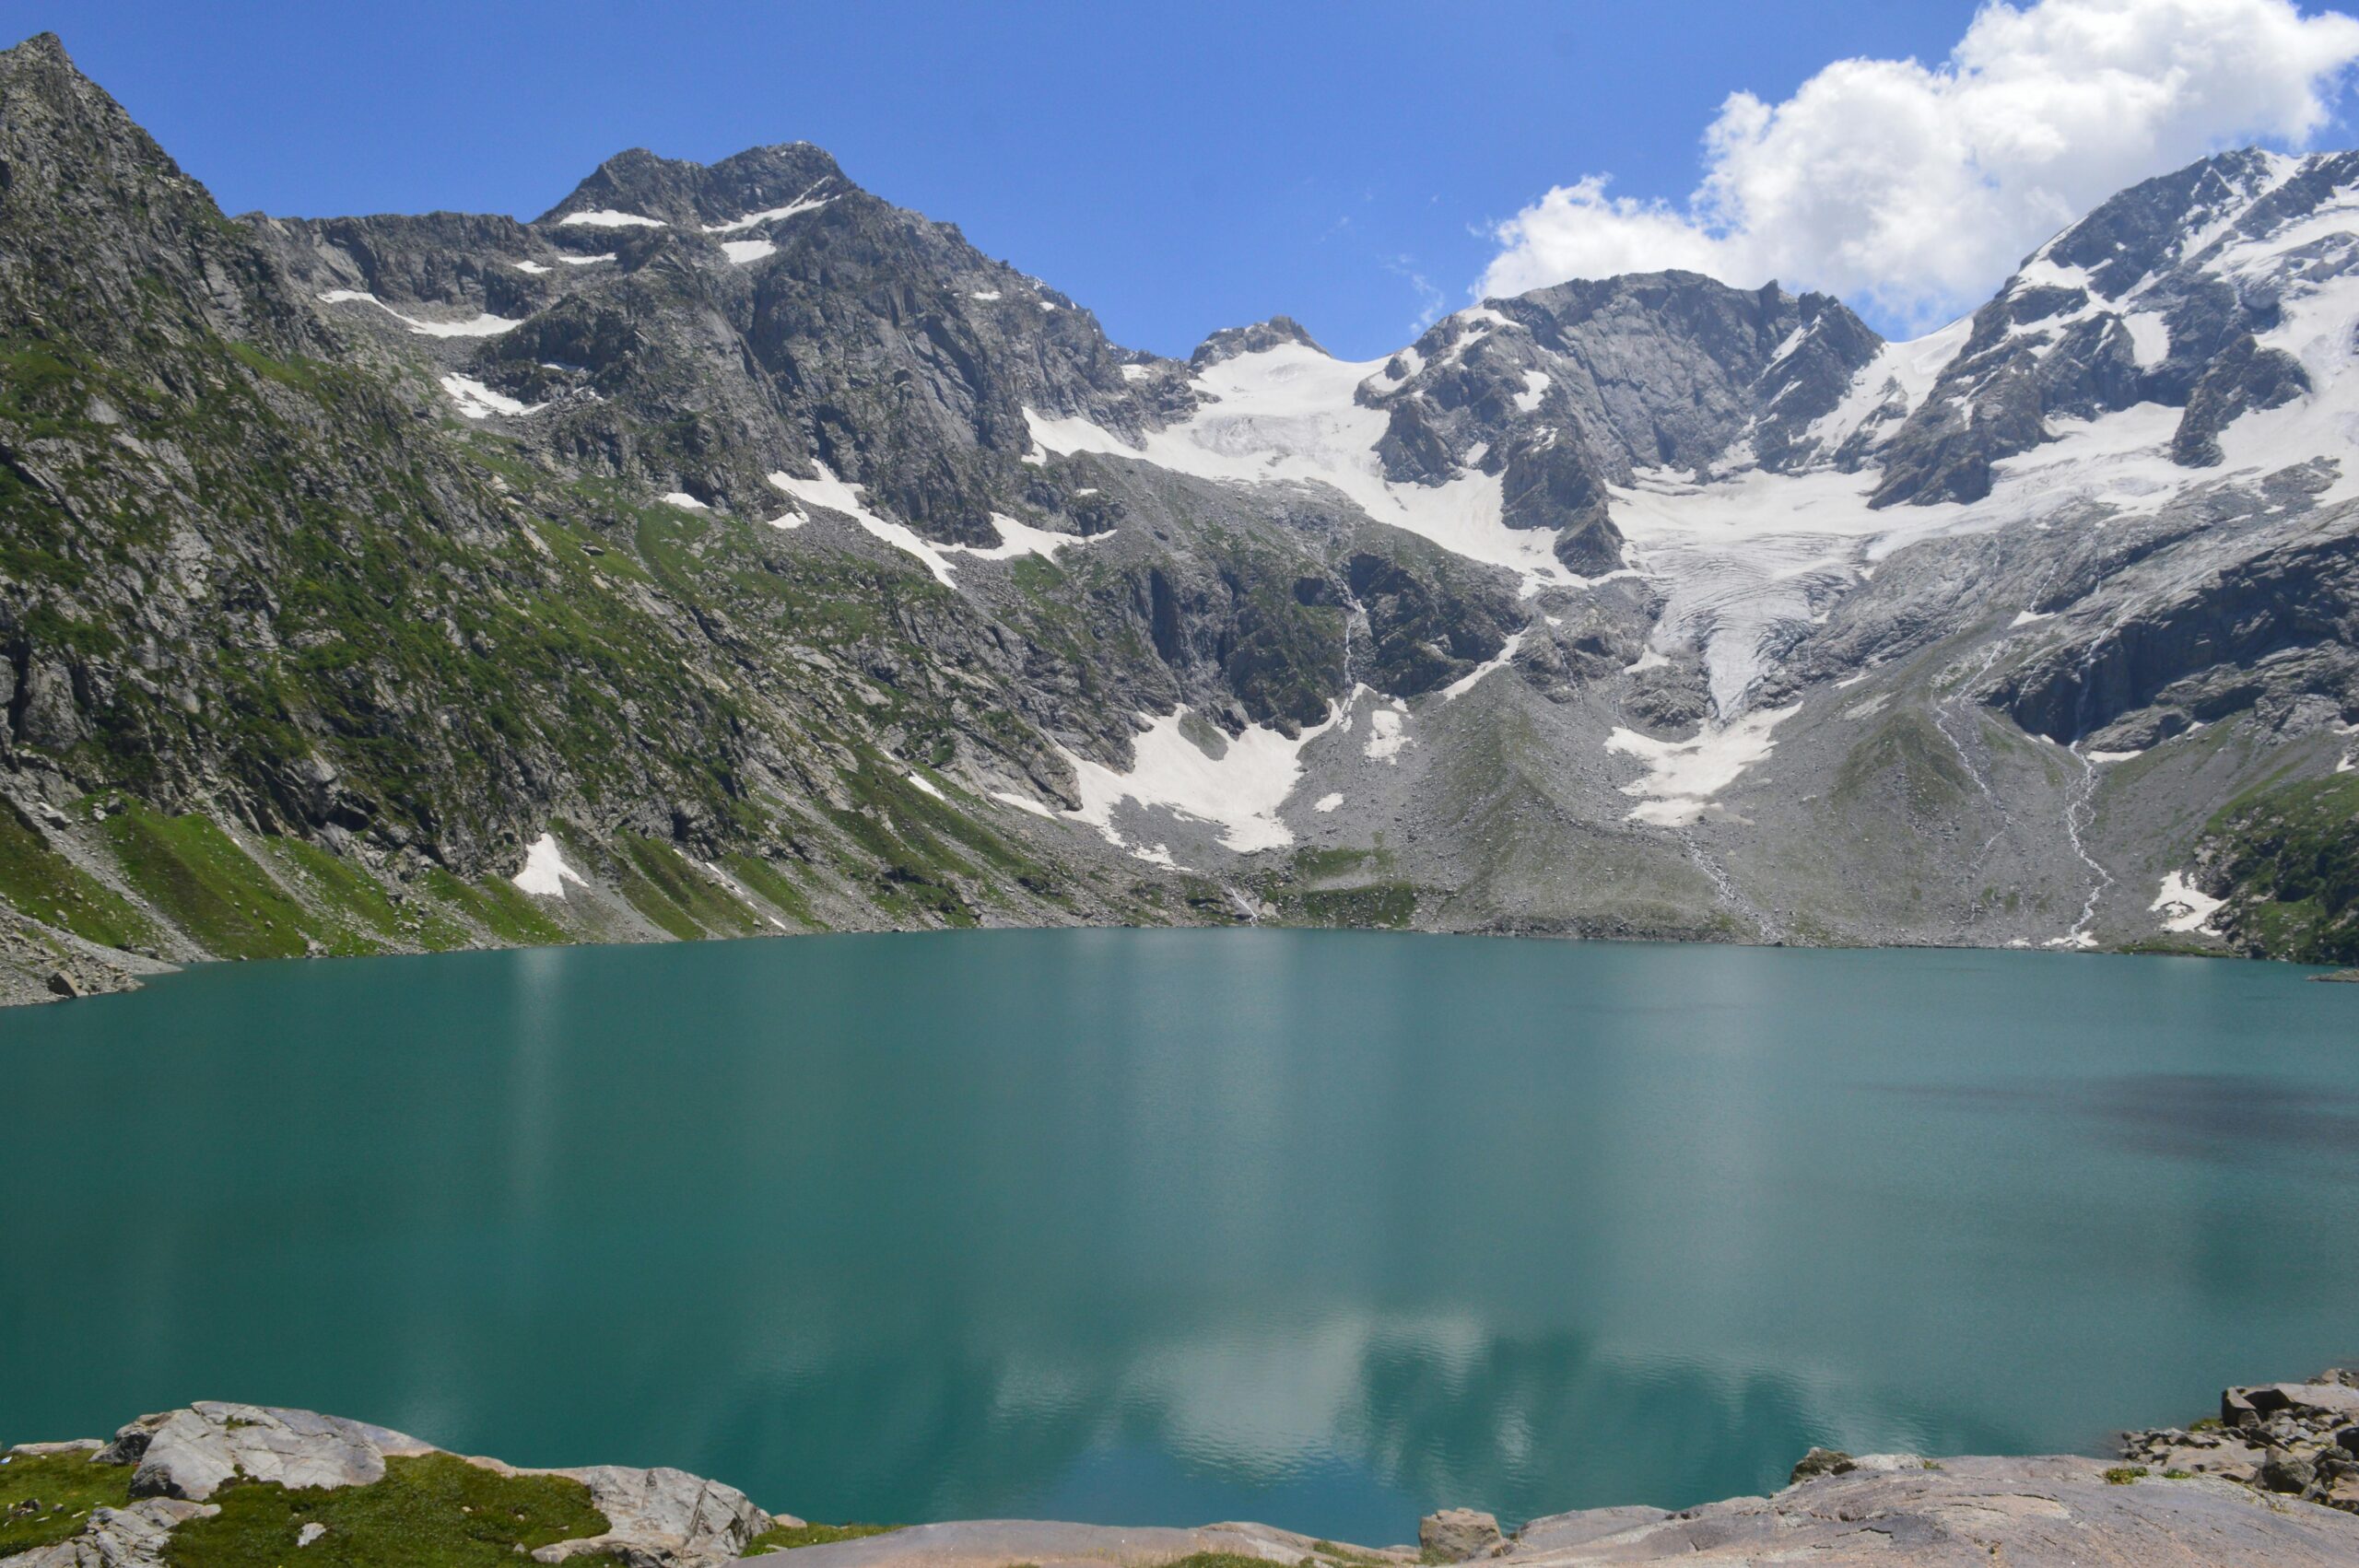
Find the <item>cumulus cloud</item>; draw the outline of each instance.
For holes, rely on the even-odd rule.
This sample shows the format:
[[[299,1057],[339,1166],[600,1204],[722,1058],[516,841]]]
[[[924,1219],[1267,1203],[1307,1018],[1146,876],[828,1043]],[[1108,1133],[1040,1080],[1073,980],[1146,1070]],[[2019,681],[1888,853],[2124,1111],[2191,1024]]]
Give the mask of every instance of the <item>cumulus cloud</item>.
[[[1838,293],[1906,329],[1934,325],[1983,298],[2029,250],[2120,188],[2228,146],[2256,139],[2301,147],[2326,126],[2359,50],[2359,19],[2331,11],[2306,16],[2292,0],[2039,0],[2032,5],[1986,4],[1946,61],[1848,59],[1826,65],[1781,103],[1740,91],[1728,99],[1704,136],[1704,179],[1684,205],[1614,196],[1597,174],[1555,189],[1494,230],[1501,248],[1481,279],[1484,295],[1508,295],[1574,277],[1681,266],[1748,287],[1771,280]]]

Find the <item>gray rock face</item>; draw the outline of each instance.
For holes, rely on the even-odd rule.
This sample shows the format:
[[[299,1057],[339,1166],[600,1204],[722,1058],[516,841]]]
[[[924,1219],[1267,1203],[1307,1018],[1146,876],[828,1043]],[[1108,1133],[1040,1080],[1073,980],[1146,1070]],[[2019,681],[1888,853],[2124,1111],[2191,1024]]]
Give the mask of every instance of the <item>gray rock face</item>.
[[[2052,439],[2056,418],[2092,419],[2146,401],[2185,410],[2169,448],[2174,461],[2193,468],[2221,463],[2218,432],[2245,411],[2278,407],[2312,390],[2309,375],[2293,355],[2259,340],[2278,324],[2281,297],[2289,287],[2315,288],[2359,265],[2359,238],[2344,230],[2283,247],[2257,264],[2247,248],[2288,233],[2330,206],[2359,169],[2349,155],[2326,155],[2299,161],[2248,149],[2217,156],[2122,192],[2027,258],[2022,271],[1974,315],[1971,332],[1928,396],[1884,448],[1876,504],[1976,501],[1989,494],[1993,463]]]
[[[224,1483],[239,1477],[294,1488],[330,1488],[370,1484],[383,1478],[386,1456],[431,1453],[430,1445],[390,1430],[311,1412],[206,1401],[181,1410],[144,1417],[122,1429],[99,1457],[102,1462],[137,1464],[130,1487],[134,1496],[205,1501]]]

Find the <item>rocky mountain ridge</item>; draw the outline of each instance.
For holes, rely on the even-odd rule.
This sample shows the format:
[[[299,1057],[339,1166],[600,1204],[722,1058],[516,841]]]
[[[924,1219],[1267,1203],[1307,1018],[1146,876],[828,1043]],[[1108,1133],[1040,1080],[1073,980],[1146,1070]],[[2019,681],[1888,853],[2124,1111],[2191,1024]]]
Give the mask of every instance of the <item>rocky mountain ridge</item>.
[[[1383,360],[1338,362],[1290,319],[1216,333],[1186,362],[1117,347],[1076,301],[859,186],[807,143],[757,148],[709,167],[625,152],[542,215],[231,219],[44,35],[0,55],[0,634],[8,721],[0,738],[0,947],[15,994],[98,989],[191,958],[956,924],[1240,920],[1753,941],[2161,947],[2346,961],[2359,952],[2359,672],[2353,578],[2359,164],[2230,152],[2124,193],[2039,250],[1975,316],[1913,344],[1886,344],[1837,300],[1672,273],[1571,283],[1460,310]]]

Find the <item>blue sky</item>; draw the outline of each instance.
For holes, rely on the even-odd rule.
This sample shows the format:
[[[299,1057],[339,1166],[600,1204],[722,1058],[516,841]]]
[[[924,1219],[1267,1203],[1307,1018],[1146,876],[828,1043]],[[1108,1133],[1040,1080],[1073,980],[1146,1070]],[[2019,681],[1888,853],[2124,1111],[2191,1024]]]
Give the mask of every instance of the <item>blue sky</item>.
[[[1839,56],[1943,60],[1975,15],[1971,0],[1593,3],[929,5],[902,0],[649,7],[597,3],[175,6],[76,0],[70,6],[0,2],[9,41],[46,28],[230,210],[315,215],[443,207],[537,215],[610,153],[632,146],[707,161],[753,144],[807,138],[833,151],[853,179],[886,198],[960,224],[972,240],[1093,307],[1118,342],[1178,354],[1220,326],[1292,312],[1334,352],[1367,357],[1405,342],[1427,313],[1461,305],[1501,249],[1487,228],[1583,174],[1611,172],[1614,195],[1682,201],[1698,183],[1704,132],[1733,90],[1779,103]]]
[[[1671,4],[1060,4],[975,6],[871,0],[652,7],[609,4],[220,5],[0,3],[9,41],[47,29],[230,210],[307,216],[443,207],[537,215],[612,152],[634,146],[706,161],[757,143],[807,139],[829,148],[854,180],[890,200],[960,224],[971,240],[1092,306],[1119,342],[1181,353],[1215,328],[1287,311],[1338,353],[1373,355],[1402,344],[1436,298],[1461,306],[1496,246],[1476,231],[1587,169],[1612,169],[1617,192],[1679,196],[1696,182],[1699,133],[1731,89],[1783,94],[1838,53],[1945,53],[1973,8],[1967,3]]]

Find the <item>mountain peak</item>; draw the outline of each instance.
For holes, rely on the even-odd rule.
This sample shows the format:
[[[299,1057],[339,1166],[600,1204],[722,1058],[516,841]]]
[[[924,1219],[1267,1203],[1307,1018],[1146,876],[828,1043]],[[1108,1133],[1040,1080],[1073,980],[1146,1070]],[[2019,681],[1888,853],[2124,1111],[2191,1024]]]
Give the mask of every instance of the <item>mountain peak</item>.
[[[1250,325],[1222,329],[1207,336],[1191,357],[1191,367],[1201,369],[1246,354],[1259,353],[1288,343],[1298,344],[1324,355],[1328,352],[1293,318],[1281,314]]]
[[[630,216],[673,226],[709,226],[736,222],[752,214],[824,201],[854,190],[831,155],[812,143],[799,141],[751,147],[710,165],[663,157],[644,148],[625,149],[605,160],[538,222],[589,221],[581,215],[607,214],[618,222]]]

